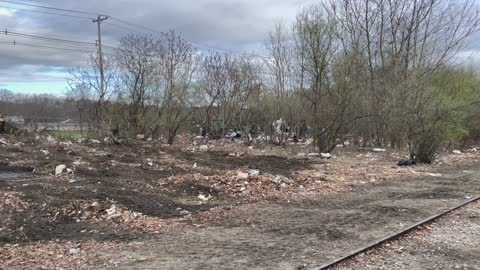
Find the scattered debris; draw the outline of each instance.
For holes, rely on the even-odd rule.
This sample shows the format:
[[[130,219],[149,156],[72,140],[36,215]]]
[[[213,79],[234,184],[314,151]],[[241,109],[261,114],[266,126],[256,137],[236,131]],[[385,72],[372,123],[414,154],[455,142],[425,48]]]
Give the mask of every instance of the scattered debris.
[[[260,171],[258,170],[250,170],[248,174],[249,177],[256,177],[260,175]]]
[[[416,165],[416,161],[412,159],[408,160],[403,160],[398,162],[397,165],[400,166],[412,166]]]
[[[198,195],[198,198],[203,201],[209,201],[212,197],[211,195],[207,196],[206,196],[202,194]]]
[[[55,171],[55,176],[59,176],[63,174],[66,171],[67,167],[65,164],[61,164],[61,165],[56,166]]]
[[[8,145],[8,141],[4,138],[0,138],[0,145]]]
[[[321,158],[328,159],[332,158],[332,155],[329,153],[321,153],[320,156]]]
[[[70,248],[69,250],[69,254],[71,255],[75,255],[79,253],[80,251],[80,249],[78,248]]]
[[[109,209],[105,210],[107,214],[109,217],[113,216],[116,212],[116,205],[113,204]]]
[[[190,212],[186,210],[182,210],[181,212],[180,210],[180,215],[184,216],[188,216],[191,215],[191,212]]]
[[[375,148],[374,147],[373,152],[387,152],[387,149],[381,148]]]
[[[237,179],[247,179],[249,177],[249,173],[246,173],[239,171],[237,175]]]

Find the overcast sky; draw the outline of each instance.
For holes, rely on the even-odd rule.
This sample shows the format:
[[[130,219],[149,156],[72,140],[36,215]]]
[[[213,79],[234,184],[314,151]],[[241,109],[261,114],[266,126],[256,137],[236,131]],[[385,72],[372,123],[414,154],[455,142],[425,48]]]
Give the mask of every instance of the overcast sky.
[[[16,0],[20,2],[105,14],[136,24],[143,25],[161,32],[172,28],[180,32],[189,41],[206,46],[224,48],[233,51],[254,50],[262,45],[275,19],[282,19],[287,22],[291,22],[300,7],[317,2],[318,0],[150,0],[81,0],[44,0],[38,1]],[[83,64],[85,57],[82,53],[7,45],[0,43],[0,87],[22,92],[51,93],[61,94],[66,90],[65,70],[72,66]],[[21,33],[93,42],[97,39],[97,26],[88,19],[63,17],[9,9],[4,7],[13,7],[50,12],[61,12],[21,6],[0,2],[0,28]],[[122,24],[110,18],[104,26],[104,43],[114,45],[116,40],[130,31],[110,24]],[[72,47],[90,50],[95,48],[59,43],[53,43],[10,36],[0,33],[0,42],[13,41],[34,44],[43,44],[49,46]],[[474,38],[474,45],[464,54],[466,58],[477,58],[477,48],[480,48],[480,39]],[[94,17],[88,15],[72,14],[83,17]]]

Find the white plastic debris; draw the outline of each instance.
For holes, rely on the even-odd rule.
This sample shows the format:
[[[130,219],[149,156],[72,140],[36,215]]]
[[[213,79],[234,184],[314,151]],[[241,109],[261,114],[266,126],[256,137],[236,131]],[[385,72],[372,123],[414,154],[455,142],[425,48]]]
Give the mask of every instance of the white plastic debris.
[[[459,150],[453,150],[453,154],[460,155],[463,153]]]
[[[386,152],[387,150],[383,148],[375,148],[374,147],[373,152]]]
[[[49,134],[46,138],[47,142],[50,143],[57,143],[57,139],[56,139],[50,135]]]
[[[429,176],[436,177],[440,177],[443,175],[439,173],[428,173]]]
[[[274,181],[275,183],[280,184],[281,183],[281,179],[282,177],[278,175],[276,177],[275,175]]]
[[[71,255],[75,255],[79,253],[80,251],[80,249],[78,248],[70,248],[69,250],[69,254]]]
[[[248,174],[250,178],[251,177],[256,177],[260,175],[260,171],[258,170],[250,170]]]
[[[184,216],[188,216],[191,215],[191,212],[190,212],[186,210],[182,210],[181,212],[180,210],[180,215]]]
[[[193,168],[194,169],[196,169],[198,167],[197,163],[194,163]]]
[[[198,198],[203,201],[209,201],[212,197],[211,195],[207,196],[206,196],[202,194],[198,195]]]
[[[4,138],[0,138],[0,144],[7,145],[8,145],[8,141]]]
[[[98,202],[94,202],[91,204],[92,205],[90,206],[95,208],[100,206]]]
[[[55,175],[58,176],[62,174],[63,174],[63,173],[67,168],[68,167],[64,164],[62,164],[57,166],[56,165],[55,171]]]
[[[109,215],[107,216],[111,216],[115,214],[116,212],[116,206],[113,204],[110,208],[106,210],[106,213]]]
[[[333,156],[329,153],[322,153],[320,154],[321,158],[323,158],[328,159],[332,157]]]

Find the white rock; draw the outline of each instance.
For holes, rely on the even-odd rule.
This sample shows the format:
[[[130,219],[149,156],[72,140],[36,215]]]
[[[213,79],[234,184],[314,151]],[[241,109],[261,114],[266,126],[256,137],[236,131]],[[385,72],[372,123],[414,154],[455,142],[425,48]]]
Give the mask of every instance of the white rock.
[[[44,155],[48,155],[49,153],[49,151],[47,150],[41,150],[41,151]]]
[[[68,167],[64,164],[60,164],[62,165],[58,165],[55,169],[55,175],[58,176],[62,174],[67,168]]]
[[[200,146],[199,150],[200,148],[200,152],[201,151],[205,152],[208,151],[209,148],[208,145],[204,145]]]
[[[463,153],[459,150],[453,150],[453,154],[460,155]]]
[[[429,176],[436,177],[440,177],[443,175],[439,173],[428,173]]]
[[[0,144],[7,145],[8,145],[8,141],[4,138],[0,138]]]

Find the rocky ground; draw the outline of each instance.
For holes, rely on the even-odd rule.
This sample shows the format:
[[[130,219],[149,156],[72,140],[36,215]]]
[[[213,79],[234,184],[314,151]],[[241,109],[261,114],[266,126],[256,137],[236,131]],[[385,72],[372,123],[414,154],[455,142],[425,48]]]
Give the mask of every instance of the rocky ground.
[[[258,144],[251,146],[229,141],[205,142],[184,139],[178,146],[169,146],[147,141],[138,141],[118,145],[92,140],[58,140],[46,134],[25,134],[21,136],[0,136],[0,269],[102,269],[106,268],[119,269],[207,269],[293,269],[318,264],[363,243],[449,207],[480,191],[478,164],[479,153],[473,150],[442,155],[434,165],[401,168],[394,165],[406,155],[392,150],[339,148],[329,160],[310,153],[311,146],[304,144],[291,144],[284,148]]]

